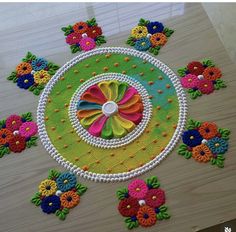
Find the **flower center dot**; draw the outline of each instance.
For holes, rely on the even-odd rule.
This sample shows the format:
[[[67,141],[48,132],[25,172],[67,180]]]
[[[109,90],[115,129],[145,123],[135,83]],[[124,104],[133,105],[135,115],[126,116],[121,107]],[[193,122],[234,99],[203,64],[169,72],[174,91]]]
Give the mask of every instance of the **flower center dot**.
[[[39,67],[43,64],[40,63],[37,63],[36,66]]]
[[[161,39],[159,37],[155,39],[158,41]]]
[[[68,183],[68,180],[66,178],[63,182],[64,184]]]
[[[153,29],[156,29],[157,27],[158,26],[153,26]]]
[[[43,79],[44,77],[44,75],[40,75],[40,78]]]
[[[152,196],[152,200],[156,200],[158,198],[156,196]]]
[[[190,136],[190,139],[193,140],[194,138],[194,136]]]
[[[12,125],[16,124],[16,123],[15,119],[13,122],[12,120]]]
[[[215,147],[219,147],[220,145],[221,144],[217,143],[216,142]]]
[[[27,126],[26,131],[29,131],[31,129],[28,127]]]
[[[24,67],[21,69],[26,70],[27,70],[27,67]]]
[[[195,66],[193,69],[195,70],[199,68]]]
[[[2,134],[2,138],[6,138],[6,135],[4,134]]]
[[[93,30],[92,33],[96,33],[96,30]]]
[[[50,190],[51,188],[51,186],[46,186],[46,190]]]
[[[212,75],[215,73],[211,72],[208,74]]]
[[[29,82],[27,78],[25,81],[24,79],[24,83],[28,83]]]
[[[127,205],[127,209],[130,209],[132,207],[129,205]]]
[[[74,36],[71,38],[76,39],[76,37]]]
[[[102,107],[102,111],[104,115],[109,117],[113,115],[118,112],[118,107],[116,103],[112,101],[107,101],[109,102],[104,103]]]
[[[190,78],[189,77],[188,82],[192,82],[192,79]]]
[[[142,42],[141,45],[143,46],[147,43],[144,42]]]
[[[141,29],[138,33],[142,34],[140,33],[142,33]]]
[[[143,216],[146,220],[147,219],[149,218],[149,215],[145,213]]]
[[[77,28],[82,29],[84,27],[81,25]]]
[[[205,155],[205,152],[203,151],[201,151],[200,154],[201,155],[203,155],[201,156]]]
[[[136,188],[136,191],[139,192],[140,190],[140,188]]]
[[[89,45],[91,43],[88,41],[87,40],[86,45]]]
[[[16,141],[16,145],[17,145],[21,142],[18,141]]]
[[[206,84],[204,84],[204,87],[208,87],[208,85]]]
[[[70,195],[68,198],[67,196],[67,201],[70,201],[68,202],[72,201],[72,197]]]
[[[50,201],[49,206],[52,206],[54,204],[51,202]]]

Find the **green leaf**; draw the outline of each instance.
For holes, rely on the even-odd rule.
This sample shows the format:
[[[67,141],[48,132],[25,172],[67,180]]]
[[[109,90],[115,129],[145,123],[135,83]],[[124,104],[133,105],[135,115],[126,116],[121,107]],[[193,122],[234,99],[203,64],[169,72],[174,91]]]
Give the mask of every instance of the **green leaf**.
[[[187,129],[189,130],[196,129],[201,126],[201,122],[200,121],[192,120],[194,119],[190,119],[188,120]]]
[[[192,157],[192,153],[190,151],[186,151],[184,155],[184,156],[186,159],[190,159]]]
[[[229,129],[223,128],[219,128],[218,131],[221,135],[221,138],[225,140],[228,140],[231,132],[230,131]]]
[[[164,34],[168,37],[170,37],[174,32],[175,31],[171,29],[166,27],[165,29],[164,27]]]
[[[32,92],[33,92],[36,87],[37,86],[33,85],[29,87],[28,90]]]
[[[39,206],[41,203],[42,202],[40,198],[41,196],[42,195],[38,192],[37,191],[31,199],[31,202],[37,206]]]
[[[146,181],[147,185],[151,187],[152,188],[157,188],[161,185],[160,184],[156,176],[152,176],[152,177],[146,179]]]
[[[92,20],[88,20],[85,22],[89,25],[88,26],[92,27],[90,26],[97,26],[96,19],[94,18],[90,19]]]
[[[103,36],[98,36],[96,39],[96,45],[100,46],[101,45],[105,43],[106,43],[105,37]]]
[[[189,89],[188,92],[189,93],[191,98],[194,99],[195,99],[199,96],[202,96],[202,93],[198,90]]]
[[[26,56],[24,56],[26,57],[21,60],[24,62],[29,62],[35,60],[37,57],[30,52],[27,52]]]
[[[65,214],[68,214],[69,213],[69,209],[67,208],[63,208],[62,212]]]
[[[129,36],[127,41],[125,42],[131,46],[134,46],[135,44],[136,39],[134,37],[130,36]]]
[[[55,214],[56,214],[57,217],[61,220],[65,220],[66,219],[66,215],[68,215],[62,211],[64,210],[57,210]]]
[[[31,146],[37,146],[37,141],[38,137],[34,136],[30,137],[30,138],[26,143],[26,145],[29,149]]]
[[[165,213],[162,213],[163,218],[165,219],[169,219],[171,217],[168,212],[163,212]]]
[[[48,68],[48,72],[50,75],[54,75],[56,72],[60,67],[60,66],[55,64],[51,62],[49,62],[47,66]]]
[[[77,193],[80,197],[81,196],[86,192],[87,189],[88,188],[80,183],[77,183],[76,186]]]
[[[148,20],[146,20],[142,18],[139,20],[138,26],[145,26],[149,23],[151,22]]]
[[[215,165],[216,163],[216,158],[211,158],[210,161],[212,165]]]
[[[41,91],[39,89],[35,88],[33,91],[33,95],[34,94],[38,96],[39,95]]]
[[[218,90],[222,88],[226,88],[227,86],[223,80],[219,79],[217,79],[215,85],[214,83],[214,87],[217,91]]]
[[[12,79],[13,83],[16,83],[18,79],[18,77],[15,77]]]
[[[177,71],[180,77],[182,77],[186,75],[187,67],[181,67],[183,68],[179,68]]]
[[[39,84],[38,86],[37,84],[37,89],[42,90],[44,89],[45,85],[43,84]]]
[[[151,53],[155,54],[153,55],[158,55],[159,53],[159,49],[160,51],[161,46],[157,46],[152,48],[152,52]]]
[[[134,221],[133,222],[131,218],[126,218],[125,221],[126,225],[128,229],[132,229],[138,227],[139,225],[138,220]]]
[[[0,129],[1,129],[6,126],[6,120],[1,120],[0,123]]]
[[[62,27],[61,29],[64,33],[65,37],[66,36],[72,33],[73,31],[73,27],[70,25],[66,26],[68,27]]]
[[[117,196],[119,200],[121,200],[125,199],[128,195],[128,189],[126,188],[121,188],[117,190],[116,195]]]
[[[223,168],[224,166],[224,161],[219,159],[216,159],[216,164],[219,168]]]
[[[32,113],[31,112],[27,112],[27,113],[21,115],[22,118],[27,121],[32,121],[33,120]]]
[[[218,154],[217,157],[218,160],[223,160],[224,162],[225,158],[222,154]]]
[[[57,179],[60,175],[61,173],[54,169],[51,169],[49,170],[48,179],[54,180]]]
[[[202,62],[202,64],[207,66],[208,67],[214,67],[215,65],[213,61],[209,59],[203,59]]]
[[[6,147],[2,145],[0,147],[0,158],[1,158],[5,155],[10,153],[10,151],[9,147]]]
[[[163,214],[162,212],[159,212],[156,216],[158,220],[163,220],[164,219]]]
[[[72,53],[75,53],[82,50],[81,49],[79,46],[75,45],[71,45],[70,48]]]
[[[7,77],[7,80],[14,80],[12,79],[17,78],[17,74],[16,71],[14,71],[10,74],[11,75]]]

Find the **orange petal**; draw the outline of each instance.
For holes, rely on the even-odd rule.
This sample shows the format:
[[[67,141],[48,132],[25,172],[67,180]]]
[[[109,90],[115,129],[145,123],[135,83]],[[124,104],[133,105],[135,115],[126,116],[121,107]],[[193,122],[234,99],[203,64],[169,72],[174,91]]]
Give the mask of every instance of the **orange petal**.
[[[135,104],[139,102],[142,102],[141,99],[140,95],[136,95],[138,94],[135,95],[129,100],[124,104],[123,105],[119,105],[119,109],[126,109]]]
[[[141,103],[137,103],[129,107],[124,109],[122,109],[118,110],[122,113],[129,114],[137,113],[138,112],[142,112],[143,110],[143,104]]]
[[[82,119],[82,118],[86,118],[96,114],[99,114],[103,111],[99,110],[81,110],[77,111],[77,118]]]

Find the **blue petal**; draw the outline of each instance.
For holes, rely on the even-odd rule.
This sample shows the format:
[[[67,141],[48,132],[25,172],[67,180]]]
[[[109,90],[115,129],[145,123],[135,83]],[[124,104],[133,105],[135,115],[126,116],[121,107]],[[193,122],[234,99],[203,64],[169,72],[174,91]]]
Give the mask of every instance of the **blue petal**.
[[[96,103],[89,102],[84,100],[80,100],[77,105],[77,110],[87,110],[98,109],[102,109],[102,106]]]

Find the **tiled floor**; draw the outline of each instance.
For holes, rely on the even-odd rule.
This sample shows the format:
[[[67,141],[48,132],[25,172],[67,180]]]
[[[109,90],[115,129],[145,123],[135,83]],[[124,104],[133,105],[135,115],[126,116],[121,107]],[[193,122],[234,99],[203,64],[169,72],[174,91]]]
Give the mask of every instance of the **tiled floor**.
[[[235,143],[236,135],[236,105],[235,96],[236,82],[235,77],[236,69],[229,57],[224,47],[201,4],[183,3],[76,3],[61,4],[47,3],[22,4],[16,3],[6,4],[1,3],[0,9],[0,119],[12,113],[19,113],[31,111],[35,114],[39,98],[28,91],[21,91],[10,82],[6,80],[7,76],[28,50],[40,56],[44,56],[61,65],[75,56],[71,54],[64,40],[64,36],[60,29],[61,27],[79,20],[85,20],[94,16],[103,28],[108,41],[104,46],[127,46],[125,42],[131,28],[136,25],[137,20],[141,17],[153,20],[157,19],[176,31],[157,57],[176,72],[178,67],[182,67],[192,60],[197,60],[207,57],[212,58],[221,69],[228,84],[227,89],[217,91],[209,96],[204,96],[194,101],[188,98],[189,112],[190,116],[201,121],[211,120],[216,122],[220,127],[230,128],[232,132],[229,152],[226,157],[225,168],[221,170],[211,166],[197,163],[191,160],[186,160],[176,154],[176,149],[160,165],[141,177],[145,178],[151,175],[157,175],[166,191],[168,204],[172,218],[168,221],[158,222],[156,226],[146,231],[185,232],[196,231],[234,218],[236,206],[236,187],[235,183],[236,169],[236,147]],[[31,232],[36,231],[51,232],[62,231],[109,232],[113,231],[120,232],[125,231],[123,219],[118,213],[116,208],[118,202],[115,196],[116,189],[128,183],[104,184],[91,182],[80,178],[80,182],[85,183],[89,188],[78,207],[71,211],[66,221],[62,222],[53,216],[44,214],[29,202],[31,196],[37,188],[37,184],[47,175],[48,169],[55,168],[63,170],[48,154],[40,143],[36,148],[30,149],[19,155],[10,155],[0,159],[0,231],[9,232]]]

